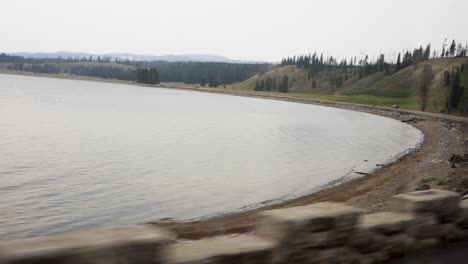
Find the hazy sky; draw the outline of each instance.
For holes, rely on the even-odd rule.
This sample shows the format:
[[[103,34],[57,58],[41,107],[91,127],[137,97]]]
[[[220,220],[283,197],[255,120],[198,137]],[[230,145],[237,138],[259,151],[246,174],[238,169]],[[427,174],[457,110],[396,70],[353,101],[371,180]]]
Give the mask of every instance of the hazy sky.
[[[311,52],[315,50],[340,57],[366,53],[373,56],[384,50],[389,56],[400,50],[431,42],[434,48],[440,49],[444,38],[455,39],[464,43],[468,40],[468,0],[289,0],[100,0],[2,0],[0,6],[2,11],[0,17],[0,51],[6,52],[25,51],[43,52],[64,51],[74,51],[98,53],[125,52],[158,55],[192,53],[217,54],[232,58],[275,61],[285,56]]]

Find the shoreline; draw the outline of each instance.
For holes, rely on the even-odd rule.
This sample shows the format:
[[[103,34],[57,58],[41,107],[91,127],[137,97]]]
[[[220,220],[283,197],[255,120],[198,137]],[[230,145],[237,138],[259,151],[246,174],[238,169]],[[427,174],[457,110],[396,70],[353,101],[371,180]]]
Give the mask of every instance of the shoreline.
[[[402,109],[395,109],[386,107],[299,98],[277,95],[265,95],[245,93],[234,91],[217,91],[185,87],[160,87],[162,88],[184,90],[249,97],[317,105],[367,113],[381,116],[412,124],[416,128],[422,132],[423,137],[418,146],[400,157],[366,175],[358,178],[336,183],[317,192],[277,203],[262,206],[246,211],[238,211],[208,218],[185,221],[169,221],[153,222],[153,224],[169,229],[184,239],[197,239],[210,236],[228,234],[248,233],[253,231],[257,213],[265,210],[307,205],[318,202],[328,201],[348,203],[364,209],[368,214],[388,210],[388,201],[396,194],[413,191],[422,181],[430,179],[445,180],[453,173],[450,163],[446,161],[452,153],[459,153],[463,155],[464,150],[460,140],[468,140],[468,118],[464,117]],[[432,187],[442,187],[454,189],[454,186],[441,186],[436,182]],[[435,156],[437,161],[427,159],[428,156]],[[461,174],[468,172],[467,168],[461,168]],[[444,136],[446,140],[438,140]],[[445,134],[450,130],[450,135]]]
[[[418,115],[453,121],[456,122],[468,123],[468,116],[451,115],[431,112],[425,112],[401,108],[394,109],[394,108],[376,105],[370,105],[336,101],[323,100],[319,99],[306,98],[298,94],[290,93],[259,92],[251,91],[234,90],[223,88],[191,87],[184,84],[184,86],[165,86],[163,82],[160,86],[137,83],[132,81],[112,79],[105,79],[97,77],[82,76],[63,74],[51,74],[37,73],[22,71],[15,71],[0,69],[0,74],[11,75],[37,77],[84,81],[122,84],[141,87],[191,91],[229,95],[283,101],[326,106],[356,111],[372,113],[367,111],[361,111],[364,109],[374,109],[393,111],[403,113]]]
[[[153,222],[153,224],[163,227],[175,233],[182,239],[197,239],[210,236],[230,234],[248,233],[253,231],[257,213],[265,210],[307,205],[322,201],[345,202],[363,209],[368,213],[373,213],[387,210],[390,199],[396,194],[413,191],[423,183],[439,188],[451,189],[455,190],[460,183],[460,175],[468,174],[468,168],[464,167],[458,168],[456,173],[447,161],[454,152],[462,155],[465,150],[460,142],[468,139],[468,117],[457,116],[403,109],[396,109],[380,106],[364,105],[342,102],[327,101],[293,97],[280,94],[255,94],[241,91],[205,89],[189,87],[160,87],[162,88],[183,90],[276,100],[323,106],[368,113],[390,118],[410,124],[422,132],[423,137],[417,148],[411,150],[407,153],[386,165],[378,168],[369,174],[353,179],[335,184],[320,191],[289,200],[262,206],[246,211],[238,211],[217,216],[186,221],[167,221]],[[455,174],[459,175],[457,179],[448,179]],[[451,182],[445,186],[439,182]]]
[[[446,181],[455,172],[447,160],[454,153],[461,153],[463,149],[459,139],[468,140],[468,123],[454,124],[432,118],[420,119],[414,123],[415,127],[422,131],[424,138],[418,149],[414,149],[386,166],[380,167],[371,173],[357,178],[342,182],[317,192],[274,204],[262,206],[251,210],[231,213],[218,216],[191,221],[161,221],[152,223],[172,231],[184,239],[197,239],[205,237],[226,234],[248,233],[253,231],[257,217],[257,213],[261,211],[307,205],[318,202],[345,202],[363,209],[368,213],[382,212],[388,209],[390,198],[397,194],[412,191],[427,179],[434,179],[433,182],[426,182],[433,188],[439,188],[454,189],[459,182],[443,186],[439,185],[438,181]],[[396,112],[380,112],[386,110],[377,110],[376,114],[394,118],[401,121],[416,117],[412,114],[399,114],[392,116],[388,116]],[[467,167],[458,167],[458,174],[463,175],[468,172]],[[440,139],[446,135],[445,139]]]
[[[157,87],[116,80],[111,80],[96,78],[71,78],[75,76],[63,76],[62,79],[70,79],[88,81],[95,81],[133,85],[143,87],[173,89],[268,99],[324,106],[368,113],[391,118],[411,124],[423,133],[423,139],[418,148],[413,150],[385,166],[377,168],[372,173],[353,179],[338,183],[314,193],[274,204],[262,206],[251,210],[231,213],[218,216],[191,221],[177,222],[161,221],[152,223],[174,232],[181,238],[195,239],[203,237],[224,234],[247,233],[253,231],[256,215],[259,211],[305,205],[322,201],[345,202],[361,208],[370,213],[383,211],[388,208],[388,202],[392,196],[399,193],[412,191],[422,183],[426,183],[432,187],[439,187],[454,189],[459,184],[459,180],[453,179],[453,175],[468,175],[468,168],[463,166],[453,169],[448,161],[451,154],[462,154],[467,151],[461,142],[468,140],[468,118],[463,117],[376,106],[329,101],[315,100],[279,94],[262,94],[229,90],[223,90],[223,88],[211,89],[188,87]],[[54,78],[59,77],[50,75],[24,74],[12,73],[18,75]],[[13,74],[6,72],[0,72],[4,74]]]

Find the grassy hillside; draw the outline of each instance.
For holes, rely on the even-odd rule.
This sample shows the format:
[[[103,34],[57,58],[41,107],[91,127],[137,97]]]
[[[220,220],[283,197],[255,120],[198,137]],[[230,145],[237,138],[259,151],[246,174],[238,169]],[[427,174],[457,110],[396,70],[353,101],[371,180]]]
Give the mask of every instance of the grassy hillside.
[[[464,63],[468,66],[467,58],[439,58],[429,60],[418,64],[407,67],[395,73],[391,73],[379,72],[360,79],[355,72],[351,72],[340,88],[335,88],[329,80],[332,72],[321,72],[312,77],[306,69],[300,69],[295,66],[291,65],[278,68],[266,73],[257,75],[245,81],[231,85],[229,88],[241,91],[253,91],[256,82],[270,78],[274,80],[281,80],[285,74],[289,79],[289,95],[327,100],[382,105],[390,106],[388,105],[398,104],[402,107],[412,109],[419,109],[419,101],[418,92],[419,82],[424,65],[431,64],[434,74],[434,79],[431,83],[427,111],[439,112],[444,108],[448,93],[448,87],[444,87],[442,80],[444,70],[451,71],[453,67],[459,67]],[[465,100],[468,104],[468,68],[461,73],[461,85],[467,88],[465,94]],[[316,88],[312,87],[312,81],[316,81]]]

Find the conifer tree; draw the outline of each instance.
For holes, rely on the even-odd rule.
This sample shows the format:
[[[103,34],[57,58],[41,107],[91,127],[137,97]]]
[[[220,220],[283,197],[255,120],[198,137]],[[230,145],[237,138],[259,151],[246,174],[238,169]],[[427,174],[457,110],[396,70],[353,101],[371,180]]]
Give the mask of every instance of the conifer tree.
[[[278,91],[283,93],[287,93],[289,88],[289,81],[287,75],[284,75],[282,81],[281,80],[281,85]]]
[[[423,60],[428,60],[430,59],[431,49],[430,44],[431,43],[427,44],[426,48],[425,48],[423,56]]]
[[[458,67],[455,67],[452,71],[452,76],[450,86],[450,92],[449,97],[448,104],[450,108],[457,109],[460,105],[464,90],[461,86],[460,83],[460,75]]]
[[[423,69],[423,72],[421,76],[419,93],[420,99],[420,106],[422,111],[426,111],[428,97],[430,84],[434,77],[431,65],[425,65]]]
[[[455,40],[453,40],[449,50],[450,51],[450,55],[453,56],[455,55],[456,45],[456,44]]]

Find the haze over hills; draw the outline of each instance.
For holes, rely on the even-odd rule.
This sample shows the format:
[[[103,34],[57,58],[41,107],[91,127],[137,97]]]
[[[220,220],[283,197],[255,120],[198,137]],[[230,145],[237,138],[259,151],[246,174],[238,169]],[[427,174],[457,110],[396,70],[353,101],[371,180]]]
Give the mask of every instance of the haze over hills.
[[[149,61],[165,61],[169,62],[186,61],[209,62],[216,62],[239,63],[256,63],[256,61],[242,60],[231,59],[224,56],[219,55],[207,54],[190,54],[168,55],[146,55],[127,53],[113,53],[99,54],[79,52],[74,52],[61,51],[57,52],[19,52],[9,53],[12,55],[27,57],[32,58],[66,58],[70,57],[74,58],[79,57],[85,57],[87,58],[91,56],[95,57],[110,58],[113,60],[117,58],[122,60]]]
[[[45,74],[58,74],[70,76],[83,76],[139,82],[152,84],[165,83],[180,83],[213,88],[221,87],[249,93],[253,92],[288,93],[295,96],[378,105],[398,105],[404,108],[419,109],[435,112],[446,111],[454,111],[467,112],[468,98],[464,89],[468,86],[468,75],[467,47],[453,40],[451,44],[443,46],[442,50],[432,49],[430,44],[398,53],[397,61],[387,61],[383,53],[376,59],[371,59],[367,56],[339,60],[332,56],[324,57],[322,53],[316,53],[283,58],[280,64],[265,63],[228,63],[234,61],[222,56],[197,54],[159,56],[137,55],[126,53],[115,53],[99,54],[66,52],[48,53],[14,53],[22,56],[10,56],[6,54],[0,54],[0,69]],[[117,61],[105,58],[120,58]]]

